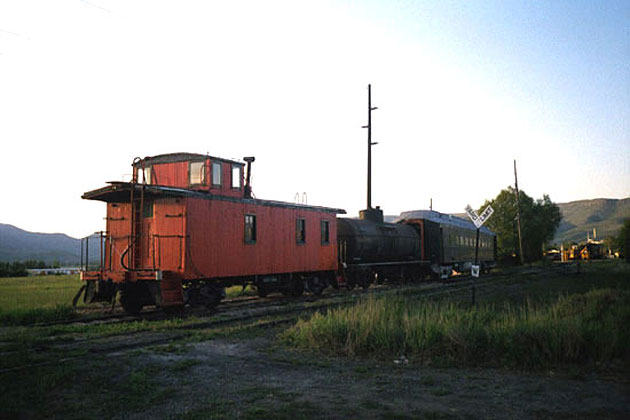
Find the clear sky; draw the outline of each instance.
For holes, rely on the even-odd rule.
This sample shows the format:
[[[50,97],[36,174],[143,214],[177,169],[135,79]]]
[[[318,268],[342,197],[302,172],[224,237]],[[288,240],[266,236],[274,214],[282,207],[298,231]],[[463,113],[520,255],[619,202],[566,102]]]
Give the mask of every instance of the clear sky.
[[[380,205],[387,214],[428,207],[432,197],[434,210],[461,213],[467,204],[477,207],[513,182],[513,160],[517,159],[520,188],[536,199],[547,193],[556,202],[605,197],[630,197],[630,1],[272,1],[3,0],[0,5],[0,169],[1,188],[0,221],[31,231],[62,232],[78,237],[104,228],[105,205],[80,199],[81,193],[104,186],[106,181],[129,179],[132,158],[174,152],[207,153],[229,159],[254,155],[253,188],[258,198],[293,201],[296,192],[307,192],[309,204],[345,208],[352,217],[365,205],[366,137],[368,83],[372,83],[373,131],[373,205]]]

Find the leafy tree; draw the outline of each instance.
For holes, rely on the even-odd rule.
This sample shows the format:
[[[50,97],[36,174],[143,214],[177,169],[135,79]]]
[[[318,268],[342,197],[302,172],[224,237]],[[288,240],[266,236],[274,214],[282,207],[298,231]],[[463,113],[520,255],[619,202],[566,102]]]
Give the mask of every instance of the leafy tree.
[[[630,219],[625,219],[624,223],[618,234],[615,238],[614,243],[614,247],[619,250],[621,257],[626,259],[627,262],[630,262]]]
[[[542,199],[534,200],[523,191],[519,191],[521,222],[521,231],[524,259],[528,261],[539,260],[542,254],[543,245],[552,240],[561,220],[561,214],[558,206],[552,202],[548,195],[544,195]],[[499,259],[504,260],[517,256],[519,252],[517,222],[516,192],[511,186],[500,192],[497,197],[492,200],[487,200],[479,211],[483,210],[486,206],[491,205],[494,210],[493,216],[487,221],[487,225],[497,236],[497,251]]]

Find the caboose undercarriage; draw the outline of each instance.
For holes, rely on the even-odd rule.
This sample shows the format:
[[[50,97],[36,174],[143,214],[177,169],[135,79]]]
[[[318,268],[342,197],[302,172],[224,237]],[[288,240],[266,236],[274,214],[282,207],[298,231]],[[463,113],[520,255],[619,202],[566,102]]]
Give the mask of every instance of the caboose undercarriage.
[[[85,271],[81,273],[85,284],[75,299],[75,305],[83,292],[83,302],[87,304],[98,302],[114,303],[119,295],[122,308],[129,313],[138,313],[145,306],[157,306],[167,310],[181,308],[185,306],[215,308],[225,296],[225,287],[253,285],[261,298],[271,293],[279,292],[286,296],[301,296],[305,291],[317,295],[330,285],[337,286],[335,271],[329,271],[298,273],[285,273],[239,277],[208,279],[194,279],[180,280],[175,273],[158,271],[153,272],[127,273],[130,278],[133,273],[135,278],[118,282],[105,278],[97,271]]]

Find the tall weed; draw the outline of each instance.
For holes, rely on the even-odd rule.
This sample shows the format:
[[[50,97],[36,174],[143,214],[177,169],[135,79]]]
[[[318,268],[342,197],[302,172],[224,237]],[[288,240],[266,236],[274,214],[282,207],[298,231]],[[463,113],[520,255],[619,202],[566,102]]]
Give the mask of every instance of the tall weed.
[[[537,304],[528,300],[522,304],[484,305],[473,308],[449,302],[430,302],[401,297],[370,298],[352,307],[334,310],[326,315],[317,313],[307,320],[303,320],[282,334],[283,339],[296,347],[314,349],[320,352],[352,356],[391,357],[403,354],[426,364],[449,365],[476,365],[522,367],[539,367],[567,363],[604,362],[619,358],[630,361],[630,335],[624,327],[630,322],[630,292],[612,289],[603,289],[570,296],[561,296],[551,305]]]

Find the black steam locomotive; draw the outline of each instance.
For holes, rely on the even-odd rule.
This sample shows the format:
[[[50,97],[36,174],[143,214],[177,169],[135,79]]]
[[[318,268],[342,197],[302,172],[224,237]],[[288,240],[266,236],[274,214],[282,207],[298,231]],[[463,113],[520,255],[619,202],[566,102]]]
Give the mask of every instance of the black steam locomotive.
[[[402,280],[419,279],[428,276],[445,279],[455,272],[469,272],[475,260],[476,228],[473,223],[455,216],[440,213],[435,211],[423,210],[404,212],[392,223],[384,222],[381,210],[377,208],[361,212],[361,219],[338,218],[338,251],[343,280],[350,286],[357,285],[366,287],[373,281],[398,279]],[[482,271],[487,271],[495,265],[496,257],[496,235],[486,228],[481,227],[479,237],[478,263]]]

